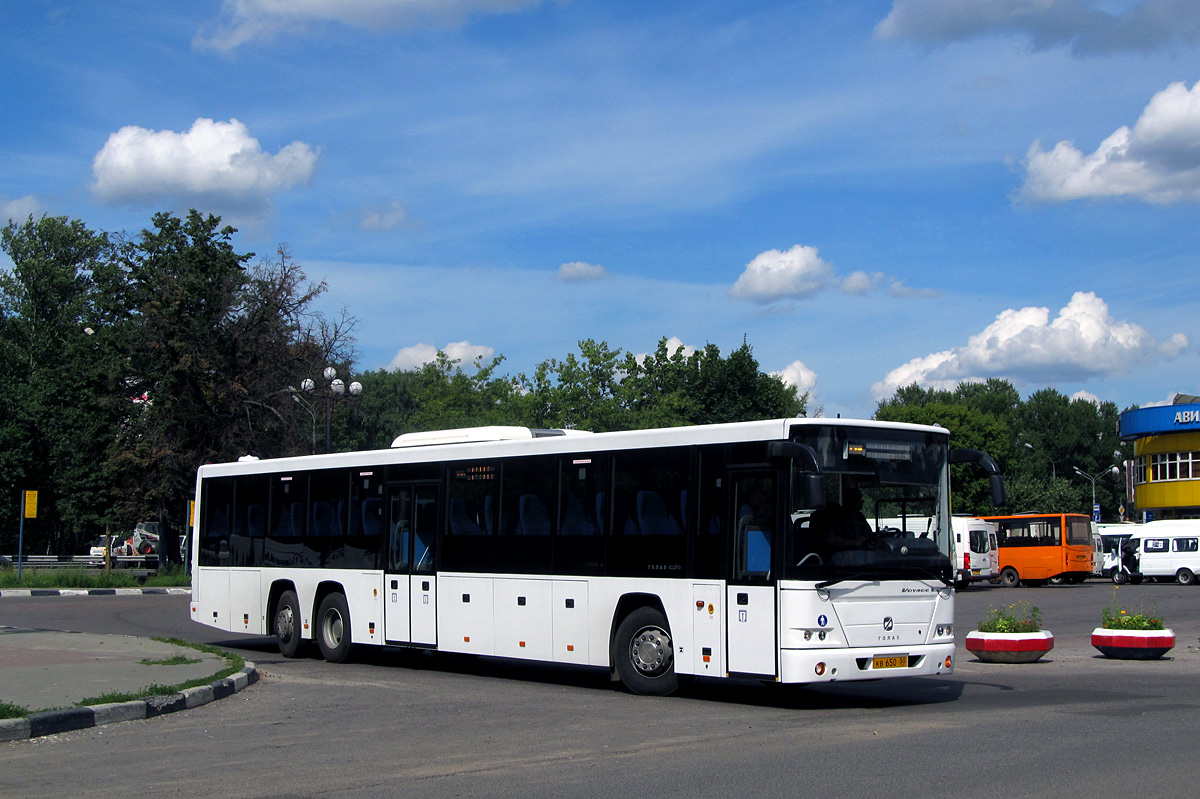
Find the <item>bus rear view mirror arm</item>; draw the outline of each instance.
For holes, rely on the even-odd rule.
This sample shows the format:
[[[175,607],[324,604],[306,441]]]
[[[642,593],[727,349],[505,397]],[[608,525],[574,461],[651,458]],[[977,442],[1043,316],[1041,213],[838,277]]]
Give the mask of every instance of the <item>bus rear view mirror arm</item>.
[[[957,464],[971,463],[979,465],[989,476],[989,480],[992,502],[997,507],[1007,506],[1007,500],[1005,484],[998,465],[992,457],[986,453],[976,450],[959,448],[950,450],[950,464]]]
[[[768,458],[772,460],[791,459],[802,474],[802,491],[806,497],[805,506],[815,510],[825,507],[825,489],[822,468],[816,451],[809,445],[791,441],[770,441],[768,445]]]

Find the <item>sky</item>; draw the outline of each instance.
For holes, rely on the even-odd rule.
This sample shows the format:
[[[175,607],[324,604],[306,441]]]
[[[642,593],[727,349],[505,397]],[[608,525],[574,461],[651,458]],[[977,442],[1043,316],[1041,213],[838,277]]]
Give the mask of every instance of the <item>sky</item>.
[[[1005,377],[1025,395],[1042,388],[1126,406],[1164,403],[1176,392],[1200,395],[1200,4],[1190,0],[921,0],[761,2],[542,0],[116,0],[0,0],[0,62],[6,91],[0,110],[0,220],[65,215],[98,230],[138,233],[157,211],[202,210],[238,228],[234,248],[268,258],[283,244],[311,279],[328,283],[319,310],[354,317],[358,369],[414,368],[440,349],[465,362],[503,356],[500,374],[519,374],[592,338],[636,354],[653,351],[661,338],[686,348],[751,346],[761,366],[810,396],[810,412],[866,418],[901,385],[953,388],[961,381]]]

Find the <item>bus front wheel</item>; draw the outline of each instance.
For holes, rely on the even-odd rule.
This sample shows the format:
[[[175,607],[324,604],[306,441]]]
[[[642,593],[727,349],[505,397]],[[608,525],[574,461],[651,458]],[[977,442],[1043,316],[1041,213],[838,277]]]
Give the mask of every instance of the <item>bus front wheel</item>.
[[[1010,567],[1006,567],[1001,573],[1000,581],[1005,588],[1014,588],[1020,585],[1020,578],[1018,572],[1014,569]]]
[[[276,608],[272,624],[272,631],[276,637],[281,655],[288,658],[297,657],[302,641],[300,627],[300,613],[298,600],[294,591],[288,590],[281,595]]]
[[[348,658],[352,647],[351,638],[350,616],[347,601],[342,593],[331,593],[322,600],[317,616],[316,636],[322,657],[327,661],[333,663],[342,663]]]
[[[642,695],[667,696],[678,688],[678,681],[674,668],[672,640],[663,614],[654,608],[640,607],[628,614],[617,627],[613,650],[616,672],[622,683],[633,693]]]

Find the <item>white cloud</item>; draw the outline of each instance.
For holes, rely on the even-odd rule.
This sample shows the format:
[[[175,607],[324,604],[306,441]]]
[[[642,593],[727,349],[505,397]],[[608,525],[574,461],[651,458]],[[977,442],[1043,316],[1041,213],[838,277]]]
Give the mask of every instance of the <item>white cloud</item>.
[[[416,369],[435,360],[439,348],[431,344],[422,343],[400,349],[392,359],[387,368],[392,371],[399,371]],[[451,342],[439,349],[453,361],[458,361],[462,364],[472,364],[477,359],[490,359],[496,351],[491,347],[471,344],[468,340],[458,342]]]
[[[590,264],[585,262],[570,262],[561,264],[556,274],[555,279],[562,282],[574,283],[591,282],[607,278],[609,274],[603,266]]]
[[[1105,302],[1092,292],[1076,292],[1069,303],[1051,321],[1048,308],[1038,306],[1004,311],[980,333],[971,337],[965,346],[916,358],[888,373],[871,391],[877,399],[889,398],[897,388],[915,383],[948,390],[963,381],[976,381],[1001,376],[1017,383],[1075,381],[1121,374],[1156,359],[1178,355],[1188,344],[1187,337],[1177,333],[1164,343],[1156,342],[1145,329],[1135,323],[1114,321]]]
[[[1125,125],[1106,138],[1093,154],[1085,155],[1069,141],[1061,141],[1052,150],[1042,151],[1039,141],[1033,143],[1026,157],[1027,178],[1022,193],[1029,198],[1051,201],[1063,201],[1098,197],[1129,196],[1156,203],[1171,203],[1181,201],[1200,201],[1200,81],[1189,91],[1182,82],[1172,84],[1153,97],[1132,129]]]
[[[279,34],[303,32],[310,24],[339,23],[371,31],[381,29],[400,29],[427,26],[441,27],[462,25],[471,15],[515,12],[540,4],[541,0],[223,0],[221,21],[207,26],[197,33],[193,41],[195,48],[229,51],[251,40],[269,38]]]
[[[770,374],[781,378],[784,383],[794,388],[798,396],[806,394],[814,395],[817,381],[817,374],[800,360],[796,360],[782,370]]]
[[[842,281],[841,289],[848,294],[862,295],[866,295],[872,290],[883,280],[883,274],[878,272],[870,274],[861,271],[857,271],[852,273]]]
[[[935,289],[916,289],[906,286],[902,281],[894,280],[889,284],[888,293],[891,296],[901,298],[932,298],[940,296],[941,292]]]
[[[889,295],[899,297],[915,297],[936,296],[937,292],[906,288],[900,281],[888,278],[881,272],[856,271],[845,277],[839,276],[831,265],[820,257],[817,248],[798,244],[786,251],[772,249],[759,254],[750,262],[728,292],[731,297],[747,300],[766,305],[786,300],[810,298],[825,290],[837,290],[854,295],[867,295],[883,283],[890,281]]]
[[[666,344],[666,351],[669,357],[673,357],[677,351],[682,350],[682,357],[687,358],[696,353],[698,348],[690,345],[686,345],[680,337],[672,336],[667,339]],[[648,352],[635,355],[635,359],[638,364],[643,364],[648,356]]]
[[[9,201],[0,200],[0,224],[13,221],[19,224],[24,222],[31,216],[37,216],[40,211],[40,204],[34,195],[28,195]]]
[[[768,303],[783,299],[811,297],[836,283],[836,277],[833,268],[820,257],[816,248],[797,244],[785,252],[775,249],[761,253],[748,263],[744,271],[729,291],[732,297],[762,303]]]
[[[1086,390],[1081,390],[1072,394],[1070,397],[1071,401],[1080,400],[1087,401],[1098,407],[1101,403],[1100,397]]]
[[[93,196],[104,204],[147,204],[176,201],[260,215],[270,210],[272,193],[309,182],[319,153],[304,142],[292,142],[273,155],[263,151],[261,145],[236,118],[224,123],[199,117],[187,132],[157,131],[129,125],[112,134],[93,160]]]
[[[407,218],[407,208],[396,199],[383,208],[364,208],[361,223],[361,228],[370,231],[389,231],[398,227],[411,225]]]
[[[1073,53],[1091,55],[1119,52],[1161,50],[1177,43],[1190,43],[1200,38],[1200,7],[1192,0],[1163,0],[1114,4],[1105,0],[895,0],[889,15],[875,27],[876,37],[887,39],[908,39],[932,45],[945,44],[999,34],[1013,34],[1027,37],[1036,49],[1067,45]]]

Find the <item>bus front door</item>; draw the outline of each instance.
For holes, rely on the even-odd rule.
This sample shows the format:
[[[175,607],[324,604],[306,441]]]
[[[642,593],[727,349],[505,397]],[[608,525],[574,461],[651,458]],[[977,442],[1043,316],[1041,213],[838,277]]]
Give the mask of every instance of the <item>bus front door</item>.
[[[385,636],[388,642],[436,645],[436,578],[434,572],[434,546],[438,514],[438,488],[436,484],[392,485],[388,491],[388,542],[385,575],[386,600],[385,623]]]
[[[779,515],[778,480],[776,471],[750,471],[731,473],[734,528],[730,578],[727,584],[727,670],[732,673],[772,676],[776,675],[776,595],[772,570],[775,535]]]

